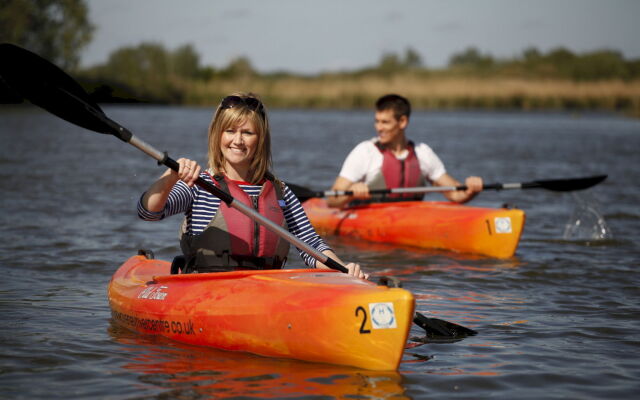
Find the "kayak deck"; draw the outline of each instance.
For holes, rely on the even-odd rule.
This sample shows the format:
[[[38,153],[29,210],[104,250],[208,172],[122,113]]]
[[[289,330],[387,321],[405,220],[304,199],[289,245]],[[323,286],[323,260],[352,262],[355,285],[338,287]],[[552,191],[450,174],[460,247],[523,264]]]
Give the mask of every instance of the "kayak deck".
[[[303,206],[312,224],[320,235],[330,235],[347,236],[370,241],[405,245],[426,248],[444,249],[458,252],[479,254],[497,258],[508,258],[513,256],[518,245],[525,221],[525,212],[518,209],[501,209],[474,207],[448,202],[416,201],[377,203],[341,209],[328,207],[325,199],[309,199]]]
[[[170,263],[134,255],[118,269],[109,284],[108,295],[114,321],[137,332],[160,335],[188,344],[208,346],[226,350],[245,351],[265,356],[289,358],[309,361],[353,366],[374,370],[396,370],[400,361],[412,321],[415,302],[412,294],[406,290],[381,286],[331,270],[304,269],[230,272],[177,275],[169,275]]]

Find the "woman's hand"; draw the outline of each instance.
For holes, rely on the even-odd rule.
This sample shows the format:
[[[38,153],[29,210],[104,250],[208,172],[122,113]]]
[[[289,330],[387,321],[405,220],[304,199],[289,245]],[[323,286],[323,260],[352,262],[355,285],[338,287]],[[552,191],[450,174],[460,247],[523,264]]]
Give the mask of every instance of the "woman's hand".
[[[348,274],[362,279],[368,279],[370,274],[366,274],[361,268],[359,264],[355,263],[348,263],[348,264],[344,266],[349,270]]]
[[[167,201],[169,194],[171,190],[178,180],[181,180],[191,187],[193,186],[199,175],[201,169],[196,162],[185,158],[181,158],[177,160],[180,169],[176,172],[168,167],[159,178],[150,186],[141,199],[142,206],[147,210],[153,212],[159,212],[163,210]]]
[[[192,188],[198,178],[201,171],[201,167],[195,161],[185,158],[181,158],[177,160],[179,165],[179,169],[177,173],[179,179],[185,183]]]
[[[364,272],[359,264],[355,263],[346,263],[341,260],[332,250],[324,250],[322,253],[342,265],[348,270],[347,274],[363,279],[368,279],[369,275]],[[315,267],[327,269],[332,269],[324,264],[318,261]]]

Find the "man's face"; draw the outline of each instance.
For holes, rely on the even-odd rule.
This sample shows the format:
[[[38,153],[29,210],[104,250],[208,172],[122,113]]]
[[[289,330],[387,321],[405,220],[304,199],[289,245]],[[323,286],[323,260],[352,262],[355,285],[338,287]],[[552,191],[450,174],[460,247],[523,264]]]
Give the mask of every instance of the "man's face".
[[[390,144],[400,140],[403,136],[404,129],[406,128],[408,120],[406,116],[401,116],[399,120],[395,118],[393,110],[384,110],[375,112],[375,128],[377,132],[379,141],[383,145]]]

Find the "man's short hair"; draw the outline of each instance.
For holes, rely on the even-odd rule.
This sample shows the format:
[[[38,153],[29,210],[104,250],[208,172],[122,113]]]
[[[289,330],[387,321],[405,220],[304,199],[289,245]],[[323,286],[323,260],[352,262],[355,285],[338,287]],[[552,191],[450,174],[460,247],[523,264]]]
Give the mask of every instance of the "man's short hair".
[[[405,98],[399,95],[393,94],[389,94],[379,98],[375,104],[377,112],[378,111],[392,110],[396,119],[399,120],[401,116],[405,116],[409,119],[411,112],[411,107],[409,101]]]

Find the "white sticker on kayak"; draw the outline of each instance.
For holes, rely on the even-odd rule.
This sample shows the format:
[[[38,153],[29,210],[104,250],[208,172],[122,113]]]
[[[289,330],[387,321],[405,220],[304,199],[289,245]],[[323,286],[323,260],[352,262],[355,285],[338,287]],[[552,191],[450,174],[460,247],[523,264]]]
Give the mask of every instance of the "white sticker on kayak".
[[[502,233],[508,233],[506,234],[512,233],[512,230],[511,221],[510,217],[496,217],[494,220],[495,228],[495,232],[499,234]]]
[[[389,302],[385,302],[383,303],[369,303],[369,308],[371,319],[373,329],[388,329],[397,327],[393,303]]]
[[[158,300],[164,300],[168,294],[167,292],[164,292],[161,290],[169,288],[166,286],[150,286],[141,291],[137,298],[145,299]]]

